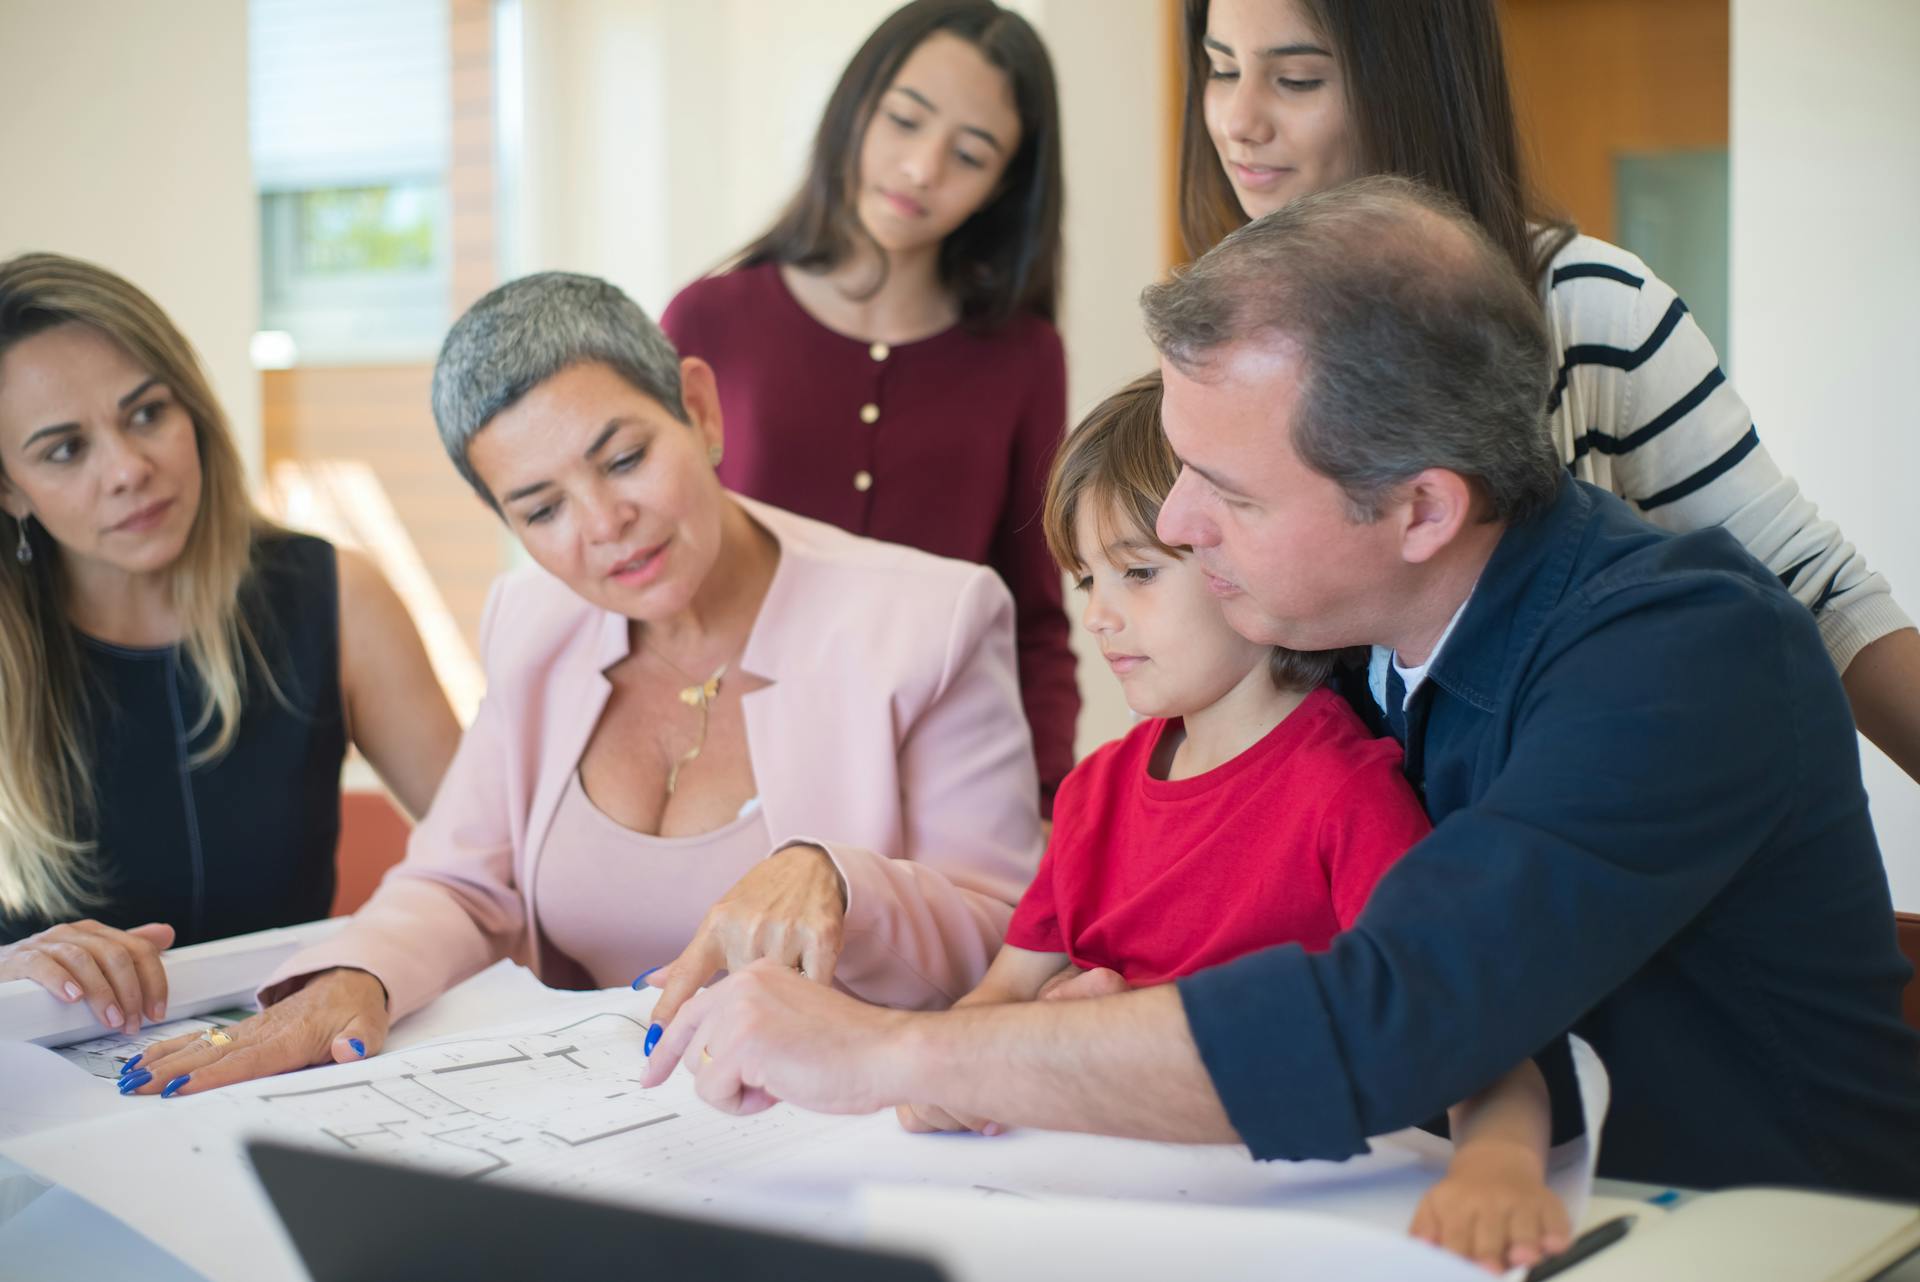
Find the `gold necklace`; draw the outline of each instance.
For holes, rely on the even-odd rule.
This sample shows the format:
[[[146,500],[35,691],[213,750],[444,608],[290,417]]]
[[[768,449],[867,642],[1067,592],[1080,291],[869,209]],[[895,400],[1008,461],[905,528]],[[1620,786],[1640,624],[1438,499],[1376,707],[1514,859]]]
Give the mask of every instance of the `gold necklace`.
[[[677,759],[671,766],[666,786],[667,797],[671,798],[675,793],[678,776],[682,768],[700,756],[707,739],[711,706],[720,693],[722,679],[730,666],[730,661],[722,664],[704,681],[693,679],[688,673],[657,650],[648,649],[650,653],[683,678],[688,678],[693,683],[677,691],[679,701],[688,706],[699,710],[701,717],[699,736],[695,745]]]

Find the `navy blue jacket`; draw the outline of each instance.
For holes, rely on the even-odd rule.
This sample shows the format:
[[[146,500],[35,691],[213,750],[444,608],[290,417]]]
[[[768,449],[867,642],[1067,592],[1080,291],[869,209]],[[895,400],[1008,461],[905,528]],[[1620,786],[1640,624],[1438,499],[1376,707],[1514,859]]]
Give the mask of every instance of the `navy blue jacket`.
[[[1851,713],[1810,614],[1722,530],[1674,536],[1651,529],[1612,495],[1568,479],[1548,513],[1507,530],[1408,713],[1408,766],[1437,826],[1381,880],[1360,920],[1323,954],[1279,946],[1180,981],[1193,1037],[1232,1122],[1258,1158],[1343,1158],[1365,1150],[1365,1138],[1430,1119],[1571,1030],[1593,1043],[1612,1075],[1612,1103],[1599,1150],[1603,1175],[1700,1187],[1776,1182],[1920,1198],[1920,1037],[1902,1024],[1898,999],[1910,971],[1897,950],[1887,882],[1867,810]]]

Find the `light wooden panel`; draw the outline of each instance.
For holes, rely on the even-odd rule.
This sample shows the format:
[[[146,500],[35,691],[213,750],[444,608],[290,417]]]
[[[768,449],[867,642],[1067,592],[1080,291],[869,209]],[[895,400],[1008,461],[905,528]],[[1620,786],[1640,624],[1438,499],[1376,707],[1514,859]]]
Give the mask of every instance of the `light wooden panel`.
[[[435,583],[470,644],[477,644],[478,625],[489,584],[502,568],[502,546],[498,523],[459,477],[440,446],[430,410],[431,367],[425,365],[298,368],[263,374],[263,421],[265,454],[269,466],[280,460],[353,459],[365,462],[377,475]]]
[[[1160,0],[1162,9],[1163,53],[1165,70],[1161,91],[1167,112],[1162,144],[1164,160],[1162,172],[1165,176],[1163,199],[1165,234],[1164,264],[1167,269],[1183,264],[1187,258],[1180,228],[1180,138],[1186,91],[1186,71],[1183,49],[1183,0]]]
[[[1729,0],[1500,0],[1510,75],[1537,188],[1585,231],[1607,240],[1615,237],[1613,159],[1617,152],[1726,147],[1728,136],[1729,94]]]
[[[497,283],[493,37],[491,0],[451,0],[451,162],[448,181],[452,219],[452,312],[457,315]]]

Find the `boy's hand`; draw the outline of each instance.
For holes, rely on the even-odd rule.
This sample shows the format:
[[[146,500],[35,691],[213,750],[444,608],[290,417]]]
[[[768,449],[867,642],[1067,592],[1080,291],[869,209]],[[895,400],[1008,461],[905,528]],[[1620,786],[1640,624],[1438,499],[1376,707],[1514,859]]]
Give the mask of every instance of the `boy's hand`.
[[[1413,1236],[1467,1258],[1496,1274],[1515,1267],[1529,1267],[1567,1248],[1572,1237],[1565,1210],[1541,1177],[1539,1156],[1521,1145],[1482,1141],[1458,1148],[1446,1175],[1430,1189],[1418,1207],[1410,1231]]]
[[[1007,1128],[989,1120],[951,1112],[931,1105],[923,1104],[915,1105],[903,1104],[896,1107],[896,1115],[904,1129],[916,1133],[952,1132],[971,1131],[986,1135],[998,1135]]]
[[[1083,969],[1070,963],[1045,983],[1037,994],[1038,1000],[1076,1000],[1114,995],[1130,991],[1130,984],[1117,972],[1107,968]]]

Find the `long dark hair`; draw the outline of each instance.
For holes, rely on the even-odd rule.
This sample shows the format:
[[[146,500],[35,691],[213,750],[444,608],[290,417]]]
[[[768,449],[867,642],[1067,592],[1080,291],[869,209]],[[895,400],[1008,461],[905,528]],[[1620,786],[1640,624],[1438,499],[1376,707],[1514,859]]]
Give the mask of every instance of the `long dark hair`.
[[[1025,19],[988,0],[914,0],[883,20],[848,64],[830,96],[813,143],[808,173],[801,187],[772,227],[739,254],[739,267],[773,262],[822,271],[843,263],[859,241],[873,242],[854,210],[861,140],[881,97],[909,55],[932,34],[945,31],[965,39],[1009,77],[1021,128],[1020,142],[993,197],[943,240],[939,257],[939,278],[959,303],[962,322],[972,328],[991,329],[1024,312],[1054,320],[1059,292],[1063,190],[1058,102],[1053,68],[1043,42]]]
[[[1329,44],[1342,72],[1362,173],[1396,174],[1425,181],[1454,197],[1503,251],[1531,287],[1574,232],[1572,224],[1547,212],[1526,178],[1494,0],[1299,0],[1309,22]],[[1183,25],[1186,78],[1180,142],[1180,229],[1187,254],[1196,257],[1248,220],[1227,178],[1205,126],[1203,98],[1210,70],[1204,46],[1210,0],[1185,0]]]

